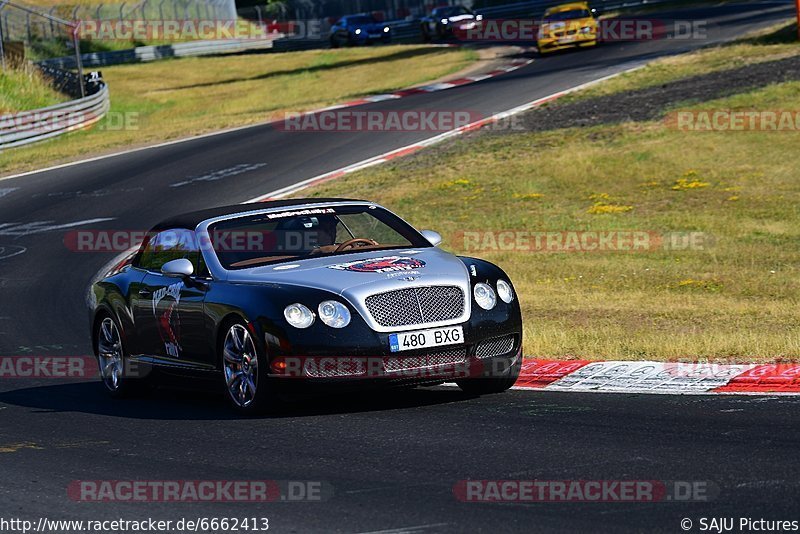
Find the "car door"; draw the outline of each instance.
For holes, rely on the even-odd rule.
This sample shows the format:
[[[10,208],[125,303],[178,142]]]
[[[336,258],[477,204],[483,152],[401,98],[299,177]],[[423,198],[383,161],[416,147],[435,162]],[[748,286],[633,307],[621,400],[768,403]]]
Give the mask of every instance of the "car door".
[[[170,229],[158,233],[151,238],[137,261],[136,267],[146,273],[135,294],[132,308],[139,345],[143,355],[157,362],[181,366],[200,367],[208,366],[211,337],[206,329],[204,315],[204,304],[207,287],[202,259],[194,231],[186,229]],[[160,271],[163,264],[176,259],[189,259],[194,267],[194,275],[187,277],[166,276]]]

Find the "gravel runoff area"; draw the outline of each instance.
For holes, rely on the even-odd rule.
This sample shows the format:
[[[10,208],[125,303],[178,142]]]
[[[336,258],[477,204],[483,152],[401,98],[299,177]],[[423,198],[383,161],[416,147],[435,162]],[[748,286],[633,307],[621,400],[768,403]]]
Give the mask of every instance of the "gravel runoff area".
[[[508,125],[492,130],[496,133],[507,133],[512,130],[533,132],[575,127],[584,127],[615,123],[649,121],[661,118],[666,111],[674,108],[677,104],[690,105],[754,90],[777,83],[800,80],[800,55],[787,58],[745,66],[682,79],[652,87],[561,104],[557,102],[534,109]]]

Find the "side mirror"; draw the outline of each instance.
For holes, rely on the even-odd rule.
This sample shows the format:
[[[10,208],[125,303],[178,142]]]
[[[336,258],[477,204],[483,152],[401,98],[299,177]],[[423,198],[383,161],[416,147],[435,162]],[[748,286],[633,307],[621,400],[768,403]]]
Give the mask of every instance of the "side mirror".
[[[438,246],[442,241],[442,236],[438,233],[434,231],[430,230],[422,230],[420,233],[430,242],[433,247]]]
[[[194,272],[193,264],[187,259],[178,259],[167,262],[160,268],[163,275],[171,277],[182,278],[191,276]]]

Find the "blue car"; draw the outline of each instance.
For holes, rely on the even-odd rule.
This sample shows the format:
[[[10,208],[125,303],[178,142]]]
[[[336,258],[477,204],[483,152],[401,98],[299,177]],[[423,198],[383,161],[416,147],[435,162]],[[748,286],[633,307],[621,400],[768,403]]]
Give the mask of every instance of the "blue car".
[[[337,48],[343,46],[351,46],[368,44],[374,42],[390,43],[391,39],[391,28],[384,23],[379,21],[369,14],[362,14],[358,15],[350,15],[343,17],[331,27],[330,36],[330,43],[333,48]]]

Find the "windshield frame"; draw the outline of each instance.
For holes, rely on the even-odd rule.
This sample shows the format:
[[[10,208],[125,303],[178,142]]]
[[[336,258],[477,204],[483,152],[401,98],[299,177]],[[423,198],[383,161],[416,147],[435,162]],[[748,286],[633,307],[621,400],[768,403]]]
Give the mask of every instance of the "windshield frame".
[[[592,18],[591,11],[583,8],[577,8],[575,9],[557,11],[543,16],[543,23],[546,24],[552,23],[567,22],[575,20],[582,20],[588,18]],[[569,14],[576,13],[580,13],[580,16],[572,16]],[[567,18],[552,18],[555,17],[562,17],[562,16]]]
[[[205,264],[214,279],[219,280],[227,280],[231,273],[235,273],[267,266],[275,266],[287,263],[298,263],[328,258],[339,258],[355,253],[371,251],[386,251],[423,248],[432,248],[433,246],[417,229],[392,211],[373,202],[360,201],[313,203],[303,203],[291,206],[287,206],[246,210],[245,205],[242,212],[213,218],[201,222],[195,230]],[[306,257],[287,259],[271,262],[260,263],[250,266],[241,268],[227,269],[223,266],[213,248],[204,245],[211,242],[209,231],[211,227],[219,223],[274,213],[312,209],[336,208],[339,207],[363,207],[369,209],[381,210],[389,217],[393,219],[392,223],[385,223],[403,236],[402,228],[412,238],[409,245],[398,246],[375,249],[352,249],[334,254],[328,254],[311,257]]]
[[[432,12],[432,16],[436,18],[448,18],[466,15],[471,15],[472,13],[466,8],[463,6],[458,5],[454,6],[448,6],[437,8]]]
[[[345,27],[355,27],[371,25],[380,23],[375,17],[370,15],[354,15],[345,17]]]

